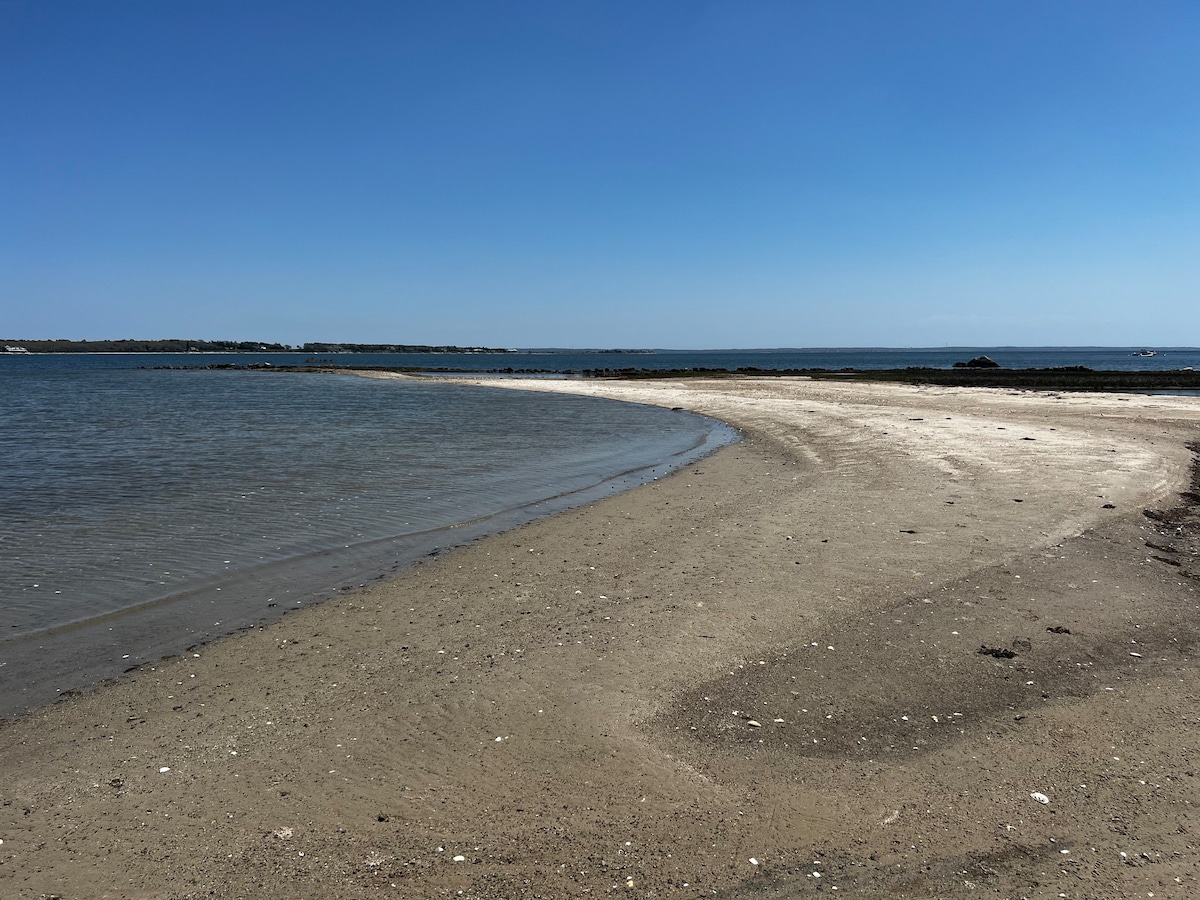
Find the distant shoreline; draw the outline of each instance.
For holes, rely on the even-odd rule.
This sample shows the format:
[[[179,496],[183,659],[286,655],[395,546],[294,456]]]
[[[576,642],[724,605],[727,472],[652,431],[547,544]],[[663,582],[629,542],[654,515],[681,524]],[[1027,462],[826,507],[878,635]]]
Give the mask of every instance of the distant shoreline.
[[[413,353],[502,354],[524,352],[512,349],[475,346],[436,345],[381,344],[310,342],[297,346],[273,342],[184,340],[180,339],[75,341],[61,339],[49,340],[16,340],[0,339],[0,353],[15,355],[92,353],[96,354],[223,353],[293,353],[298,354]]]
[[[966,345],[883,347],[877,346],[742,347],[716,348],[643,347],[504,347],[315,341],[294,345],[278,342],[168,339],[73,340],[65,339],[0,339],[0,355],[89,354],[156,354],[160,353],[217,354],[265,353],[354,355],[359,354],[501,354],[509,355],[592,354],[662,355],[726,353],[748,354],[873,352],[886,351],[909,353],[958,353],[969,355],[977,352],[984,346]],[[1025,351],[1130,351],[1134,346],[1066,345],[987,345],[988,352]],[[1200,348],[1183,346],[1160,347],[1156,350],[1134,352],[1135,357],[1197,352]]]

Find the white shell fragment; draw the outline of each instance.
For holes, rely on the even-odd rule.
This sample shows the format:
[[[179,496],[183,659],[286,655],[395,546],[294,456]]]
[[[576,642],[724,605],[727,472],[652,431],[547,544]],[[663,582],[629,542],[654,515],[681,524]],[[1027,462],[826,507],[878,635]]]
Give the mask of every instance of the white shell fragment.
[[[164,766],[163,766],[158,769],[159,773],[166,773],[171,771],[170,767]]]
[[[1031,798],[1040,804],[1047,805],[1051,802],[1049,797],[1043,793],[1039,792],[1032,792],[1030,795]]]

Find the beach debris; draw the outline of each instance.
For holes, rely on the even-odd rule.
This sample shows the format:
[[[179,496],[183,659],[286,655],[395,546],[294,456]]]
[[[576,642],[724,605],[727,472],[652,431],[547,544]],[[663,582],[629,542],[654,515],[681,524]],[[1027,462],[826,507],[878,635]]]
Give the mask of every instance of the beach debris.
[[[1134,658],[1142,658],[1142,654],[1135,652],[1130,652],[1129,655]]]
[[[759,861],[754,857],[750,857],[749,859],[749,863],[753,866],[757,866],[759,865]]]
[[[900,816],[900,810],[898,809],[893,811],[882,819],[879,824],[882,826],[887,826],[896,822]]]
[[[377,851],[372,851],[366,858],[363,864],[369,868],[376,868],[380,866],[386,861],[386,857],[381,854]]]
[[[747,726],[755,728],[761,728],[762,724],[756,720],[752,719],[747,721]]]
[[[287,840],[291,838],[293,834],[293,829],[290,827],[280,827],[272,831],[272,835],[277,838],[283,840]]]
[[[464,855],[461,854],[453,856],[453,862],[463,862],[467,859]]]
[[[977,652],[980,655],[986,655],[991,656],[997,659],[1012,659],[1017,655],[1015,651],[1005,648],[988,647],[987,645],[981,645]]]
[[[1030,795],[1031,799],[1043,805],[1049,805],[1051,801],[1049,797],[1045,794],[1040,792],[1032,792]]]
[[[165,774],[171,771],[170,767],[166,766],[163,766],[158,769],[159,773]]]
[[[1059,634],[1072,634],[1071,630],[1069,628],[1059,625],[1061,626],[1053,626],[1047,627],[1046,631],[1050,633]]]

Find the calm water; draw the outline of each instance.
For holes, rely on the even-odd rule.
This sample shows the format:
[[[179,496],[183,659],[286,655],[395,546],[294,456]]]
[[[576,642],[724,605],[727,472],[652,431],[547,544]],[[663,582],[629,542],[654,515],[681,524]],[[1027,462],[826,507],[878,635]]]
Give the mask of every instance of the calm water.
[[[422,382],[371,380],[350,376],[214,371],[156,371],[135,369],[141,357],[0,357],[0,664],[5,642],[50,628],[209,590],[236,594],[255,583],[247,603],[281,602],[297,592],[286,573],[302,572],[306,597],[313,595],[313,578],[325,577],[325,588],[378,575],[404,556],[403,537],[419,548],[454,542],[446,527],[524,509],[536,501],[606,485],[616,476],[695,456],[730,438],[731,432],[702,417],[632,404]]]
[[[917,366],[946,368],[984,353],[1008,368],[1083,366],[1099,370],[1152,370],[1200,368],[1200,348],[1155,348],[1157,355],[1149,358],[1132,355],[1141,348],[1066,348],[952,347],[948,348],[841,348],[691,351],[671,350],[631,353],[552,350],[494,354],[190,354],[40,356],[25,360],[24,365],[60,368],[67,366],[127,368],[140,365],[203,365],[227,362],[233,363],[270,362],[277,365],[303,365],[308,358],[346,365],[400,366],[469,372],[516,370],[563,372],[629,367],[651,369],[699,368],[734,369],[751,366],[764,369],[841,368],[878,369]],[[0,356],[0,371],[13,357]]]

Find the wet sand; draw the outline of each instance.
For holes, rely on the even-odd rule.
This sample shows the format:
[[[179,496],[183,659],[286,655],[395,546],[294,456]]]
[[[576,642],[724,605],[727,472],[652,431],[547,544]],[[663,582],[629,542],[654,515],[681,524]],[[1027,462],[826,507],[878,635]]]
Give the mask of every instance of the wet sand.
[[[391,580],[214,643],[0,726],[0,896],[151,898],[710,896],[958,897],[1195,896],[1200,728],[1195,514],[1180,498],[1193,473],[1188,443],[1200,439],[1200,402],[1192,398],[1085,396],[743,378],[642,383],[533,381],[514,388],[577,391],[706,412],[745,430],[746,440],[654,484],[436,556]]]

